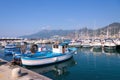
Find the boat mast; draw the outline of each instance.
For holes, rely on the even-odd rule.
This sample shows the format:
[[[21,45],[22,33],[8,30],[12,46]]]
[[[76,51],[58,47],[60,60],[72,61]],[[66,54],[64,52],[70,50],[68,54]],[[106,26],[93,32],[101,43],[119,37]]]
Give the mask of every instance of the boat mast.
[[[109,37],[109,32],[107,27],[107,35],[106,33],[107,37],[108,39]]]

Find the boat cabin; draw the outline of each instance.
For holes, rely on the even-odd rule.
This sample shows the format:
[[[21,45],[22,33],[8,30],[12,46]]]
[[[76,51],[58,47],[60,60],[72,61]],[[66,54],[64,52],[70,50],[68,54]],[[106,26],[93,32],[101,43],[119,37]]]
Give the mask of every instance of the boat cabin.
[[[39,47],[38,50],[38,51],[42,52],[40,51],[47,51],[47,49],[44,45],[43,47]]]
[[[66,43],[62,43],[58,44],[53,44],[52,49],[53,53],[64,53],[68,52],[68,44]]]

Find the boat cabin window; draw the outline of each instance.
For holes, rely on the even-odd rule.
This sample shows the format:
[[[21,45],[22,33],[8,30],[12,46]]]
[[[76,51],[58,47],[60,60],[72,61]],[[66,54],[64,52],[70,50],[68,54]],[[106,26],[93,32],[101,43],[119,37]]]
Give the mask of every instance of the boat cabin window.
[[[58,48],[58,45],[53,45],[53,48]]]
[[[106,40],[106,42],[112,42],[112,40]]]
[[[63,45],[65,46],[62,46],[62,48],[67,48],[67,45]]]

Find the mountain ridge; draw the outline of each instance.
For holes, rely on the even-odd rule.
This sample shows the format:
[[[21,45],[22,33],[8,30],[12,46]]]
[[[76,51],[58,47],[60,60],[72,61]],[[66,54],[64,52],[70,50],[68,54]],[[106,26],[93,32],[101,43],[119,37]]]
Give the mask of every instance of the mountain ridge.
[[[30,35],[22,36],[19,37],[23,38],[50,38],[55,35],[64,36],[74,36],[76,33],[77,31],[77,34],[82,34],[86,36],[88,33],[90,37],[91,36],[95,36],[94,35],[95,32],[97,37],[98,36],[101,34],[102,34],[106,35],[107,33],[105,32],[109,31],[110,35],[114,35],[119,33],[120,31],[120,23],[119,22],[116,22],[112,23],[104,27],[96,29],[96,30],[85,28],[84,28],[77,30],[61,30],[63,29],[57,30],[42,30],[36,33]]]

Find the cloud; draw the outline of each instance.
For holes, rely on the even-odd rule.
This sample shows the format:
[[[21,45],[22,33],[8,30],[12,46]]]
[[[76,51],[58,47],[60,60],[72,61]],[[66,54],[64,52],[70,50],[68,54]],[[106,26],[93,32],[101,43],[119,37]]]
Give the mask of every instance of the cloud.
[[[47,30],[51,30],[51,26],[49,25],[45,25],[47,26],[44,26],[40,29],[45,30],[46,29]]]

